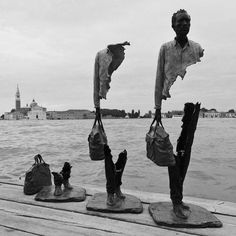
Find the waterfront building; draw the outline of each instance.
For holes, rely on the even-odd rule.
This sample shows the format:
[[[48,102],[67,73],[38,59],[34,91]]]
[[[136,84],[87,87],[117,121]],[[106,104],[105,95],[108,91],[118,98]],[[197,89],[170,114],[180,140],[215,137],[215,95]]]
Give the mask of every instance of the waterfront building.
[[[12,120],[31,119],[46,119],[46,108],[45,108],[38,106],[34,99],[30,106],[26,105],[26,107],[21,107],[21,99],[20,94],[19,87],[17,84],[17,88],[15,96],[15,108],[14,108],[9,112],[5,112],[4,115],[4,119],[7,120]]]
[[[24,114],[19,111],[17,111],[13,109],[11,112],[5,112],[4,115],[4,119],[7,120],[17,120],[24,119]]]
[[[183,116],[184,112],[183,110],[172,110],[171,113],[173,118],[181,118]]]
[[[142,118],[152,118],[152,111],[149,110],[148,113],[145,113]]]
[[[5,112],[4,115],[4,119],[9,120],[16,120],[25,119],[27,118],[27,114],[30,109],[31,108],[25,107],[21,107],[21,101],[19,87],[17,84],[17,88],[15,96],[15,108],[14,108],[9,112]]]
[[[20,94],[18,84],[17,85],[17,89],[15,97],[15,107],[16,111],[20,111],[21,105]]]
[[[30,110],[28,112],[28,119],[33,120],[46,120],[46,108],[39,106],[35,101],[34,98],[30,105]]]
[[[206,118],[220,118],[221,116],[220,112],[219,112],[215,109],[211,109],[209,110],[205,112],[204,111],[203,117]]]
[[[88,110],[72,109],[65,111],[48,111],[47,114],[47,119],[58,120],[76,119],[94,119],[95,117],[95,113]]]
[[[236,113],[234,112],[221,112],[220,115],[221,118],[236,118]]]
[[[236,113],[234,112],[235,113],[231,112],[227,112],[226,114],[226,118],[236,118]]]

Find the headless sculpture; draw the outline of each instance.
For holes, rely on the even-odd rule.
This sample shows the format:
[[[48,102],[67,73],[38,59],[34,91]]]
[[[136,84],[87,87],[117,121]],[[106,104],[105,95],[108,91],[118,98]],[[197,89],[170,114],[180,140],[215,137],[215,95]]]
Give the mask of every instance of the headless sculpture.
[[[55,190],[54,193],[55,196],[59,196],[62,195],[63,192],[62,187],[62,183],[64,186],[64,190],[68,189],[70,190],[74,188],[70,185],[69,180],[72,166],[67,162],[65,162],[63,167],[60,173],[56,172],[52,172],[52,173],[54,177]]]
[[[96,118],[101,120],[100,101],[102,99],[106,99],[107,92],[110,88],[111,77],[114,71],[118,69],[125,57],[125,46],[130,45],[126,40],[124,43],[112,44],[108,45],[107,48],[98,52],[95,59],[94,74],[94,105],[96,109]],[[112,158],[111,151],[108,145],[104,145],[105,163],[105,170],[107,182],[106,181],[107,197],[107,205],[112,206],[116,204],[116,199],[124,199],[125,197],[122,193],[120,189],[121,184],[122,184],[121,180],[123,172],[127,159],[127,151],[125,150],[119,154],[118,161],[114,164]]]

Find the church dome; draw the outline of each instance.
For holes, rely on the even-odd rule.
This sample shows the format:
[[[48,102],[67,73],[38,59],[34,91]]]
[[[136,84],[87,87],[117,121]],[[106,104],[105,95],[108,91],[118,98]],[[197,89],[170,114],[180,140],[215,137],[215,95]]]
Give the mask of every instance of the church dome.
[[[37,106],[37,104],[34,99],[33,100],[30,104],[30,106],[31,108],[35,106]]]

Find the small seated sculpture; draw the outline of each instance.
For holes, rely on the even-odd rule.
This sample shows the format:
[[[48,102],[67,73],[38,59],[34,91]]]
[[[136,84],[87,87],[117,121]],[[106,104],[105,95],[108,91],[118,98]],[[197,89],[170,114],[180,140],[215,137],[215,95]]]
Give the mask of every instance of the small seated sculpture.
[[[105,171],[106,177],[107,183],[106,181],[107,199],[107,205],[112,206],[116,204],[117,200],[121,199],[125,199],[125,196],[121,191],[120,187],[122,183],[121,181],[124,169],[126,164],[127,158],[127,151],[125,150],[119,154],[118,160],[114,165],[114,163],[112,159],[111,150],[107,144],[104,145],[105,163]]]
[[[73,189],[73,188],[69,182],[70,175],[72,166],[71,166],[69,162],[65,162],[63,167],[60,173],[56,172],[52,172],[52,173],[54,177],[55,190],[54,193],[55,196],[59,196],[62,195],[63,191],[62,190],[62,184],[64,185],[64,189]]]

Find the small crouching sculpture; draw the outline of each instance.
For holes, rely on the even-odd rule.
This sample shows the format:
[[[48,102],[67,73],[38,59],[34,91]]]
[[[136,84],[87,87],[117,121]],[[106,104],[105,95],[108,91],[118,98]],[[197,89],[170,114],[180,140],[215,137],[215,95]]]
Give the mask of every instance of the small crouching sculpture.
[[[69,190],[73,189],[73,188],[69,182],[70,175],[72,166],[71,166],[69,162],[65,162],[63,167],[60,173],[56,172],[52,172],[52,173],[54,177],[54,182],[55,188],[54,195],[57,196],[63,195],[62,194],[63,192],[62,187],[62,183],[64,186],[64,190],[69,189]]]

